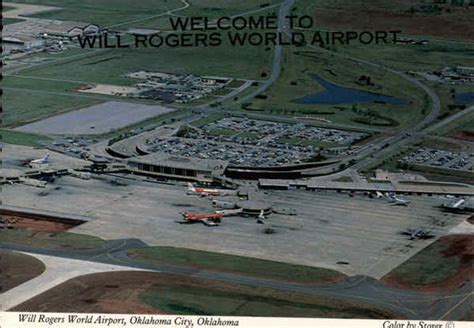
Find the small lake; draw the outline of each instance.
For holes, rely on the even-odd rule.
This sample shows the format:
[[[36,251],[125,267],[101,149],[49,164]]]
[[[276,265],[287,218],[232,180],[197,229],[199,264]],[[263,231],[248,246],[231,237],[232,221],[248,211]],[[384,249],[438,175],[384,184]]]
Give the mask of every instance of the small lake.
[[[468,92],[466,93],[459,93],[455,95],[455,102],[468,105],[474,103],[474,92]]]
[[[311,78],[315,80],[323,86],[325,90],[321,92],[315,93],[295,100],[294,102],[300,104],[327,104],[331,105],[342,104],[365,103],[384,103],[396,105],[406,105],[411,103],[408,100],[401,98],[394,97],[356,89],[341,87],[326,81],[317,75],[315,74],[310,74]]]

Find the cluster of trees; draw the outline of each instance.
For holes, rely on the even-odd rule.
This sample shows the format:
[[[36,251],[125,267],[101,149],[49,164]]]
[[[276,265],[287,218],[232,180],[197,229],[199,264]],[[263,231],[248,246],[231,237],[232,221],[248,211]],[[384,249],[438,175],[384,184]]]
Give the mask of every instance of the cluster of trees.
[[[353,104],[351,110],[359,116],[351,119],[351,120],[357,123],[379,126],[398,126],[399,122],[389,117],[384,116],[379,113],[373,109],[359,108],[358,104]]]

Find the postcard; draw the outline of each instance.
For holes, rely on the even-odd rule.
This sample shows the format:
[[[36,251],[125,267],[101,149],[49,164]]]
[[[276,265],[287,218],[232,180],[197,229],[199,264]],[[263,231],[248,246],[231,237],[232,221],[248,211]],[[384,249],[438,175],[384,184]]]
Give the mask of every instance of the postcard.
[[[474,260],[474,0],[67,0],[8,0],[2,7],[2,84],[0,230],[0,327],[105,327],[333,327],[438,328],[469,327],[474,320],[473,296]]]

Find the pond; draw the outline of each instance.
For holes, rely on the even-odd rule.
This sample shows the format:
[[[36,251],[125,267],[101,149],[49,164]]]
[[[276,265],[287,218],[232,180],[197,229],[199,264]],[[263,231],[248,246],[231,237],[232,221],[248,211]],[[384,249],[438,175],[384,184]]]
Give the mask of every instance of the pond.
[[[327,104],[331,105],[342,104],[367,103],[382,103],[398,105],[406,105],[411,103],[405,99],[365,91],[356,89],[341,87],[327,81],[315,74],[311,74],[310,76],[324,87],[324,91],[308,95],[304,97],[295,100],[294,102],[300,104]]]
[[[468,105],[474,103],[474,92],[468,92],[466,93],[457,93],[455,96],[455,102],[457,103],[466,104]]]

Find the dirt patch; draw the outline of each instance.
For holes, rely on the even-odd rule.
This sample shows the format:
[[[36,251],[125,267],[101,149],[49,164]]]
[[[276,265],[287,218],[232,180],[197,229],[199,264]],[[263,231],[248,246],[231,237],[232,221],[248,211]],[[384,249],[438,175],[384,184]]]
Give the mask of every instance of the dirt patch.
[[[3,250],[0,250],[0,293],[3,293],[21,284],[38,276],[45,271],[45,265],[39,260],[31,256],[25,254]]]
[[[13,228],[27,228],[35,232],[48,232],[52,233],[63,232],[68,230],[83,223],[82,221],[50,217],[42,215],[28,213],[24,213],[5,210],[0,211],[1,216],[0,221],[0,228],[12,229]]]
[[[461,321],[474,321],[474,309],[470,309],[472,310],[464,317],[459,320]]]
[[[466,221],[471,224],[474,224],[474,215],[471,215]]]
[[[435,283],[422,284],[412,283],[393,273],[396,269],[382,279],[384,282],[390,285],[398,288],[415,289],[426,291],[450,291],[461,287],[474,278],[474,244],[473,239],[474,235],[470,234],[445,235],[429,247],[437,247],[440,251],[436,254],[437,258],[435,260],[441,265],[442,261],[454,258],[458,260],[456,270],[450,275],[444,279]],[[425,249],[415,256],[419,256],[428,249]],[[411,273],[405,272],[406,275],[417,274],[417,272]],[[424,265],[421,260],[420,266]],[[434,254],[429,255],[434,257]]]
[[[134,291],[126,301],[115,299],[102,299],[97,302],[97,305],[107,313],[128,313],[151,314],[164,314],[163,312],[148,305],[144,304],[138,298],[139,291]]]
[[[456,256],[460,259],[462,267],[468,265],[474,261],[474,235],[469,235],[454,235],[445,237],[445,243],[447,247],[441,254],[445,257],[456,257]]]
[[[127,97],[130,94],[136,94],[140,91],[137,87],[123,86],[114,85],[100,84],[94,85],[83,85],[80,87],[75,89],[75,91],[80,92],[100,94],[107,95]]]
[[[74,226],[66,223],[57,222],[38,220],[40,219],[33,219],[25,218],[14,216],[2,216],[2,220],[10,227],[19,228],[28,228],[34,231],[39,232],[51,232],[51,233],[67,231]]]
[[[64,312],[95,313],[164,314],[190,314],[201,313],[225,315],[300,316],[350,317],[361,318],[392,318],[397,316],[392,313],[359,304],[345,302],[313,295],[302,294],[279,291],[267,288],[258,288],[209,280],[198,279],[188,276],[174,275],[151,272],[123,271],[87,275],[70,280],[12,309],[16,311]]]
[[[457,6],[443,6],[440,13],[433,14],[425,13],[421,10],[421,2],[414,3],[410,0],[394,2],[388,7],[385,2],[369,1],[361,2],[350,0],[342,0],[330,5],[316,8],[313,15],[320,26],[344,29],[371,30],[401,30],[403,34],[410,35],[430,36],[464,40],[472,40],[474,35],[470,27],[471,23],[474,18],[474,12],[468,8]]]
[[[470,141],[474,141],[474,131],[462,131],[458,133],[452,135],[453,138],[461,140]]]
[[[88,275],[73,279],[53,288],[46,292],[14,308],[13,311],[34,311],[57,312],[68,312],[72,311],[80,313],[132,313],[161,314],[162,312],[147,305],[138,300],[137,295],[151,286],[156,277],[151,274],[136,272],[119,272],[117,273],[109,273]]]

